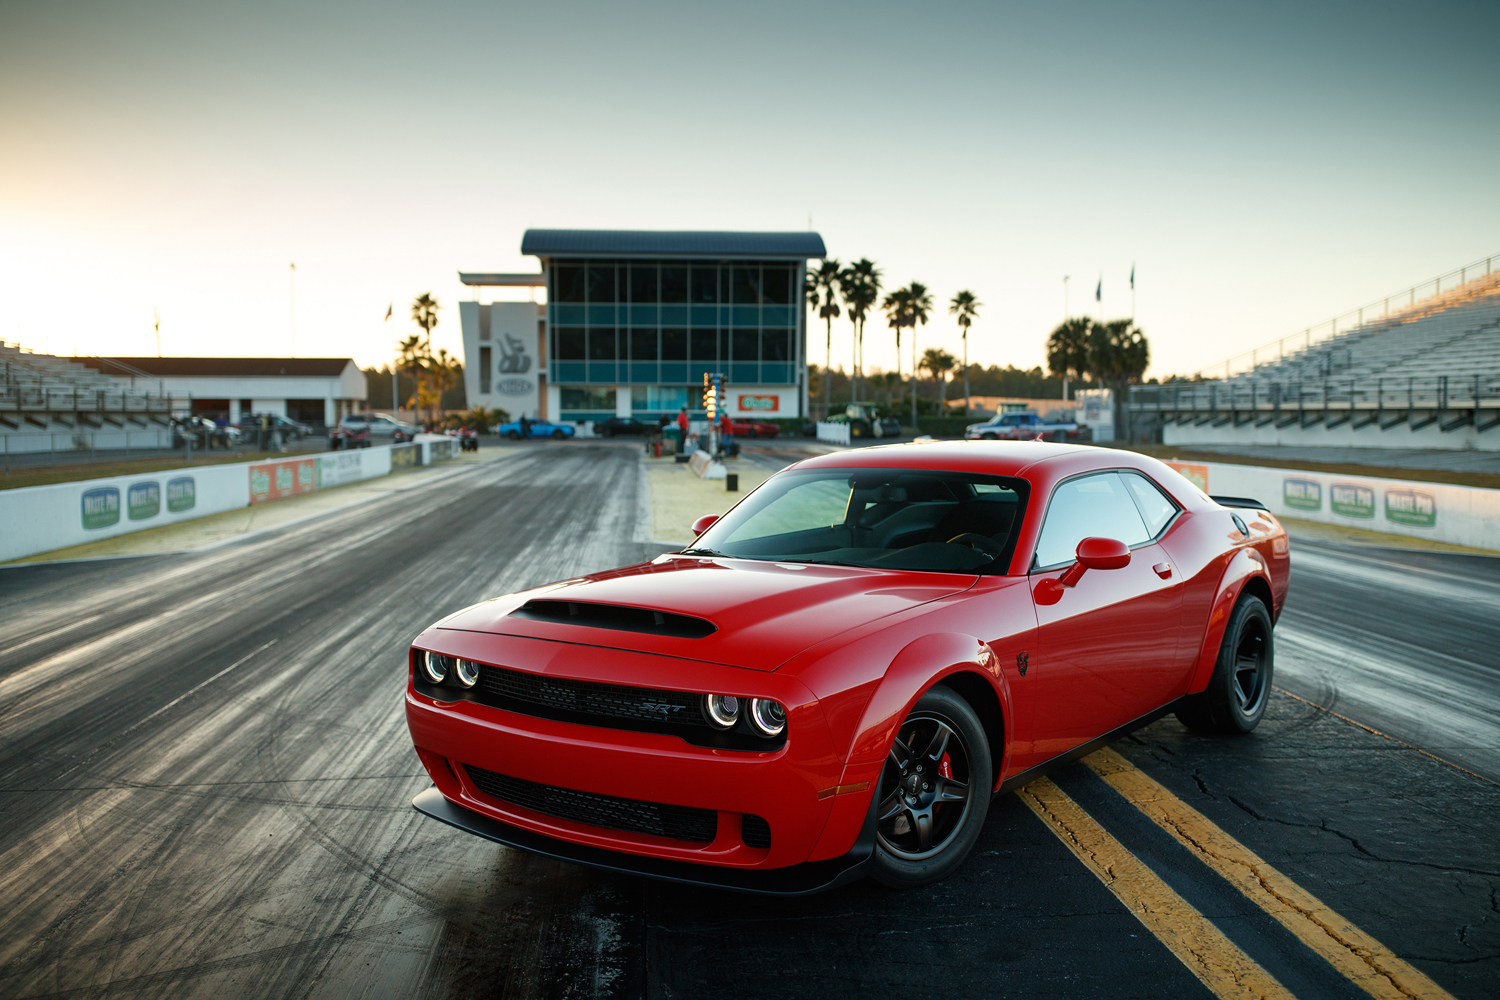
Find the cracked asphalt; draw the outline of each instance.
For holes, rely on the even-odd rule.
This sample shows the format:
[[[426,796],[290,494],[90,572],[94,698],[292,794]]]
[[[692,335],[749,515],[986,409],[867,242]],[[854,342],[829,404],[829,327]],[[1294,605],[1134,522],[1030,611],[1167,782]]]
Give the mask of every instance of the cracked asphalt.
[[[639,540],[637,449],[626,444],[530,445],[438,484],[202,553],[0,570],[0,996],[531,997],[879,996],[1208,997],[1211,993],[1017,795],[996,799],[978,848],[958,876],[919,891],[894,893],[867,883],[791,902],[703,891],[601,874],[509,851],[422,818],[407,803],[428,784],[411,750],[400,708],[405,643],[439,614],[493,594],[649,557],[661,549]],[[1289,608],[1278,627],[1277,693],[1259,730],[1242,740],[1198,737],[1165,718],[1115,745],[1126,760],[1459,1000],[1495,997],[1500,979],[1500,677],[1500,560],[1296,542]],[[1081,762],[1054,775],[1057,788],[1296,997],[1368,997]]]

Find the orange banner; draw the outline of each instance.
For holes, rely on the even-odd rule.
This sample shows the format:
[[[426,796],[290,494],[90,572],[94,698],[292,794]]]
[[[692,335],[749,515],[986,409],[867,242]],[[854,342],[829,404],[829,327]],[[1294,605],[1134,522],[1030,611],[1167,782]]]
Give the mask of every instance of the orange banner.
[[[251,504],[261,503],[315,490],[315,459],[310,458],[298,460],[264,462],[249,467],[250,500]]]

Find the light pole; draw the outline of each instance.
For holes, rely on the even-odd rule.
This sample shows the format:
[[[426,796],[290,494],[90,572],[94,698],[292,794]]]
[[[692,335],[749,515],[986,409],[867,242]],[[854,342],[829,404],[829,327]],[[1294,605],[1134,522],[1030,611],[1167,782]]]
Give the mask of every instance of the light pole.
[[[289,265],[289,334],[290,356],[295,358],[295,285],[296,265],[292,261]]]
[[[1064,275],[1062,279],[1064,295],[1064,309],[1063,320],[1065,323],[1069,316],[1068,302],[1068,289],[1069,275]]]

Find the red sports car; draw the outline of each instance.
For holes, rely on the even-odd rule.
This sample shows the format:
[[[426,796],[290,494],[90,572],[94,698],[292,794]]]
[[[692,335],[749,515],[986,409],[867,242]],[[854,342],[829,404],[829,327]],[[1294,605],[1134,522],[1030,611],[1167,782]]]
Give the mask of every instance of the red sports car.
[[[762,421],[742,418],[737,419],[731,418],[730,425],[732,434],[736,436],[755,437],[776,437],[781,430],[778,425]]]
[[[774,475],[721,518],[701,517],[693,546],[643,564],[543,586],[457,611],[423,632],[412,645],[405,708],[415,747],[435,786],[413,800],[419,811],[493,841],[584,865],[740,890],[790,894],[823,890],[868,874],[891,887],[923,884],[953,873],[977,840],[993,793],[1005,792],[1171,711],[1190,727],[1231,734],[1251,731],[1263,714],[1272,678],[1272,630],[1288,588],[1289,544],[1283,527],[1255,500],[1208,496],[1161,462],[1129,452],[1048,443],[984,442],[875,447],[811,458]]]

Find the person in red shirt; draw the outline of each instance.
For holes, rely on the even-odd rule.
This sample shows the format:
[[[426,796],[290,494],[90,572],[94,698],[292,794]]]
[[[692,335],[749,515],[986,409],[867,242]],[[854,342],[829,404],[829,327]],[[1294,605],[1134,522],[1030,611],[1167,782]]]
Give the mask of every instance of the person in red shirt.
[[[721,414],[719,421],[719,425],[721,441],[720,444],[722,452],[726,455],[730,455],[733,436],[732,422],[727,413],[727,412]]]
[[[689,418],[686,406],[683,406],[678,416],[677,421],[679,432],[677,443],[677,452],[681,453],[685,450],[685,446],[689,425]]]

